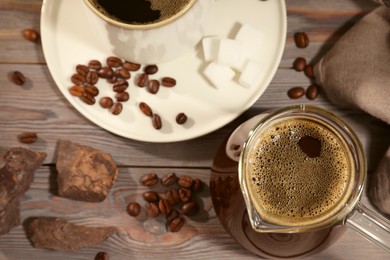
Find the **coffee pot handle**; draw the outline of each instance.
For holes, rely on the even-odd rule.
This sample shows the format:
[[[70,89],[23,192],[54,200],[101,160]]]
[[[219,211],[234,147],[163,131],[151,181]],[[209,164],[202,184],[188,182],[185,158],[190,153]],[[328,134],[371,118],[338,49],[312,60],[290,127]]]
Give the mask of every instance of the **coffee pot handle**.
[[[390,252],[390,221],[384,217],[376,213],[369,209],[359,202],[352,213],[348,217],[346,221],[347,226],[348,226],[370,241],[376,244],[386,250]]]

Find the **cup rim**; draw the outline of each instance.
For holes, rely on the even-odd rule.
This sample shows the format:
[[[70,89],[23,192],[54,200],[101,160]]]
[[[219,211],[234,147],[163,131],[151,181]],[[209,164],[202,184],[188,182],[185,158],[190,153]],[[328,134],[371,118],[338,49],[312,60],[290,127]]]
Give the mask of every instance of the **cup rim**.
[[[239,180],[244,199],[247,207],[250,220],[253,229],[258,232],[271,232],[292,233],[312,231],[331,226],[341,221],[345,220],[347,216],[351,213],[359,201],[362,194],[367,173],[365,156],[364,155],[363,148],[359,139],[354,131],[344,120],[327,110],[317,107],[309,105],[295,105],[275,110],[260,120],[253,128],[250,132],[248,137],[243,146],[238,165]],[[359,167],[356,171],[355,175],[356,182],[352,191],[343,208],[327,219],[315,223],[299,226],[286,226],[269,223],[264,224],[257,214],[253,204],[249,197],[249,190],[247,187],[247,179],[244,175],[248,153],[248,148],[253,142],[259,129],[266,123],[284,114],[292,113],[293,112],[299,112],[303,113],[307,112],[318,115],[324,119],[330,120],[338,126],[348,136],[354,147],[349,147],[351,151],[354,151],[353,158],[354,163]],[[294,116],[293,114],[288,116]]]
[[[200,0],[191,0],[191,2],[184,8],[174,15],[164,20],[160,21],[156,23],[140,24],[130,24],[118,21],[104,15],[100,12],[91,4],[89,0],[84,0],[84,2],[88,7],[91,10],[99,17],[110,24],[124,29],[135,30],[147,30],[161,27],[170,23],[178,19],[184,15],[189,10],[195,5],[195,3],[199,1]]]

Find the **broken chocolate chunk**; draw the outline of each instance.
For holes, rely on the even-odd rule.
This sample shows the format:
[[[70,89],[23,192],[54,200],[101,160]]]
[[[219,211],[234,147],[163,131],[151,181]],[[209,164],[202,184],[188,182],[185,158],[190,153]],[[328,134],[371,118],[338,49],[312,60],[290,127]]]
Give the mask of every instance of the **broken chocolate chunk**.
[[[76,251],[85,248],[94,246],[102,243],[116,232],[116,228],[112,227],[89,227],[73,224],[62,218],[48,217],[35,217],[37,218],[32,218],[27,227],[27,233],[34,247],[67,251]]]
[[[303,136],[298,142],[298,144],[301,149],[308,157],[313,158],[319,157],[321,153],[321,141],[317,139],[310,136]]]
[[[58,156],[56,166],[58,174],[59,195],[71,199],[89,202],[100,202],[104,200],[108,194],[116,179],[118,174],[118,169],[110,154],[104,152],[93,148],[68,141],[59,141]]]

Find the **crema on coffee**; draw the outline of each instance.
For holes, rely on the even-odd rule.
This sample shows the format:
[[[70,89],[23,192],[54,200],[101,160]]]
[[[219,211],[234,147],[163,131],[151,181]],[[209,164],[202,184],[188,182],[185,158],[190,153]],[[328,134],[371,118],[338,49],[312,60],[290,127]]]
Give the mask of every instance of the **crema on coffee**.
[[[291,117],[287,119],[280,119],[260,132],[257,140],[249,150],[245,181],[247,185],[249,194],[255,207],[259,214],[265,221],[279,225],[296,226],[314,224],[329,218],[342,209],[350,196],[353,188],[354,168],[353,159],[347,144],[340,134],[336,132],[333,128],[325,123],[303,117]]]

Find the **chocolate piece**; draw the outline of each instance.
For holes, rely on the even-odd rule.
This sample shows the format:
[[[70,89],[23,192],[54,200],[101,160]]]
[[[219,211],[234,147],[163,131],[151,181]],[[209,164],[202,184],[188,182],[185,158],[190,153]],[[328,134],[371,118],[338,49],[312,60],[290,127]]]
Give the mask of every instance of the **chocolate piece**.
[[[23,148],[12,148],[1,157],[0,162],[0,235],[8,233],[12,228],[20,224],[20,219],[19,206],[20,208],[19,196],[26,192],[30,186],[31,182],[33,181],[34,173],[46,157],[46,153],[40,152],[36,152]]]
[[[118,169],[110,154],[104,152],[93,148],[68,141],[59,141],[58,156],[56,166],[58,174],[59,195],[71,199],[89,202],[101,202],[106,198],[118,175]]]
[[[38,217],[32,219],[27,228],[29,237],[34,247],[67,251],[76,251],[83,248],[92,247],[103,242],[115,233],[116,228],[112,227],[87,227],[73,224],[62,218],[48,217]]]

